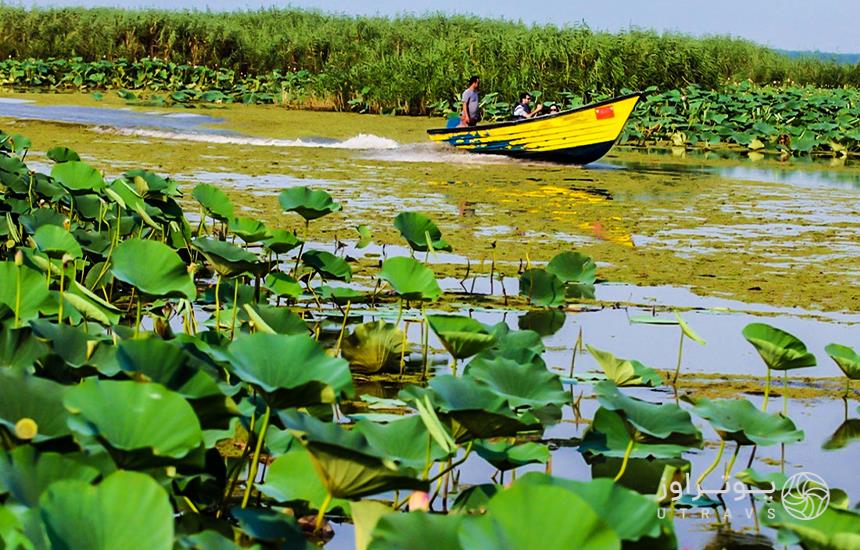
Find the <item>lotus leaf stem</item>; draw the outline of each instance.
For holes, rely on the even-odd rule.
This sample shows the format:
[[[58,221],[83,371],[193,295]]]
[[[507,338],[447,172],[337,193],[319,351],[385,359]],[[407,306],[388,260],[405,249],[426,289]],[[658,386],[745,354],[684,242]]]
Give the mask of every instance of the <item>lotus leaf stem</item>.
[[[200,515],[200,511],[188,497],[183,495],[183,499],[185,502],[189,507],[195,514]]]
[[[576,357],[578,352],[581,353],[583,344],[583,333],[581,325],[579,328],[578,337],[573,347],[573,351],[571,361],[570,369],[569,373],[569,377],[572,378],[574,373]]]
[[[620,470],[615,477],[613,481],[618,482],[623,476],[626,470],[629,460],[631,454],[635,443],[633,438],[631,438],[628,444],[624,454]]]
[[[326,496],[320,508],[316,517],[314,529],[315,534],[319,533],[321,530],[325,512],[329,505],[332,499],[332,494],[327,492]]]
[[[139,337],[140,330],[141,316],[141,305],[142,299],[139,293],[138,295],[136,312],[135,331],[135,340]]]
[[[403,336],[401,343],[401,351],[399,365],[399,376],[402,377],[405,369],[405,355],[408,344],[407,335],[410,321],[405,319],[404,324]]]
[[[241,508],[246,508],[259,466],[259,459],[269,422],[270,416],[270,407],[267,405],[257,439],[244,494],[243,499],[241,504]]]
[[[60,279],[59,286],[59,291],[60,299],[59,297],[58,316],[58,324],[62,324],[64,300],[63,297],[64,288],[64,284],[65,266],[61,265]]]
[[[239,460],[235,465],[232,472],[230,474],[230,480],[226,487],[225,491],[222,497],[222,501],[218,511],[216,514],[216,518],[220,517],[227,502],[227,501],[232,493],[243,465],[250,452],[250,444],[247,440],[245,446]],[[255,422],[256,418],[256,409],[252,413],[248,432],[249,436],[254,433]]]
[[[441,477],[448,472],[462,464],[467,460],[471,453],[473,444],[473,441],[469,441],[464,456],[459,460],[453,463],[449,463],[448,467],[441,471],[434,477],[428,480],[429,483],[432,483]]]
[[[679,375],[682,362],[682,358],[683,346],[685,336],[682,328],[680,335],[678,353],[678,357],[675,371],[672,382],[672,386],[676,385]]]
[[[238,303],[239,278],[234,279],[234,286],[233,307],[231,323],[230,337],[232,341],[235,333],[235,327],[237,318],[238,308],[237,301]]]
[[[350,311],[351,305],[351,301],[348,299],[344,313],[343,320],[339,334],[336,344],[334,354],[336,358],[339,355],[343,338],[348,320],[348,316]]]
[[[723,483],[722,488],[725,488],[731,475],[732,470],[739,453],[741,447],[740,443],[736,443],[736,447],[728,464],[723,478]]]
[[[783,374],[783,413],[782,411],[783,416],[787,417],[787,401],[788,385],[787,381],[788,377],[788,371],[784,369]]]
[[[421,337],[422,341],[422,352],[423,370],[422,379],[427,379],[429,347],[429,328],[425,318],[421,323],[422,331]]]
[[[458,361],[456,357],[452,356],[452,374],[456,379],[457,373]]]
[[[14,325],[17,329],[20,325],[21,294],[22,278],[22,265],[16,265],[16,288],[15,311]],[[847,397],[847,391],[846,394]]]
[[[219,273],[218,275],[215,288],[215,330],[217,334],[220,330],[220,286],[222,277]]]
[[[721,440],[720,446],[717,454],[712,464],[697,478],[696,483],[696,488],[701,490],[701,484],[704,479],[716,468],[720,461],[722,457],[726,444],[725,440]]]
[[[299,264],[302,254],[304,245],[307,240],[308,231],[309,225],[309,220],[305,220],[305,229],[303,233],[303,238],[297,255],[296,260],[294,267],[294,271],[293,275],[296,280],[298,280],[298,270]]]
[[[770,389],[771,375],[771,370],[768,366],[767,370],[765,391],[763,401],[762,409],[765,413],[767,410],[768,401]]]

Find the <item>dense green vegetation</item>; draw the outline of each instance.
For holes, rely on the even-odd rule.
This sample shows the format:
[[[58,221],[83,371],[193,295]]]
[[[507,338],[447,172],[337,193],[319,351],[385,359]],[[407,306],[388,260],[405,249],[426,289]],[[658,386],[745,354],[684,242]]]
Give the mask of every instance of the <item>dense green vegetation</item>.
[[[578,96],[619,92],[622,88],[643,89],[653,85],[664,91],[694,84],[713,90],[731,82],[749,79],[758,84],[785,83],[830,87],[860,84],[860,67],[810,59],[795,60],[747,41],[725,37],[699,38],[634,30],[618,34],[600,33],[581,27],[529,26],[517,23],[466,17],[428,16],[391,19],[341,16],[294,10],[217,13],[121,10],[117,9],[33,9],[0,7],[0,57],[19,60],[81,57],[84,61],[156,58],[183,65],[228,69],[243,75],[262,75],[276,70],[284,74],[305,70],[315,76],[312,91],[315,98],[345,109],[349,101],[359,99],[372,110],[419,114],[430,112],[434,104],[458,96],[469,74],[481,74],[486,90],[499,92],[501,98],[514,98],[523,90],[542,90],[550,98],[567,91]]]

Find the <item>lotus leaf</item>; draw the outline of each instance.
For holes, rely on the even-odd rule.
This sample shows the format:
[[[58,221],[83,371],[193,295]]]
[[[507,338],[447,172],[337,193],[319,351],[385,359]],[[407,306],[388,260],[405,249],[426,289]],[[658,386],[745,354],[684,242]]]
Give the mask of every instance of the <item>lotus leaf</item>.
[[[347,337],[342,341],[342,354],[354,371],[365,373],[376,373],[387,367],[394,368],[398,365],[403,349],[404,334],[395,324],[376,321],[360,325]]]
[[[522,274],[519,280],[519,294],[528,298],[531,303],[542,306],[549,307],[555,307],[564,303],[565,293],[564,284],[557,276],[542,269],[529,269]]]
[[[425,491],[429,488],[427,481],[418,479],[414,470],[397,466],[393,460],[379,455],[367,442],[361,433],[348,431],[335,424],[325,423],[313,417],[292,412],[280,412],[279,416],[293,433],[310,452],[315,468],[328,492],[331,496],[345,499],[355,499],[387,491],[408,489]]]
[[[73,150],[66,147],[58,146],[47,151],[46,155],[48,158],[56,163],[60,163],[72,161],[79,161],[81,160],[78,154]]]
[[[48,537],[53,548],[84,550],[113,550],[120,548],[131,550],[169,550],[173,548],[174,526],[173,510],[166,491],[148,475],[134,472],[116,471],[95,487],[82,480],[61,480],[51,485],[41,497],[40,506]]]
[[[28,214],[22,215],[17,219],[28,233],[33,234],[43,225],[53,225],[62,228],[68,219],[66,216],[52,209],[43,207],[34,209]]]
[[[596,265],[592,258],[581,253],[568,251],[556,255],[547,265],[545,269],[547,272],[554,275],[565,284],[571,283],[579,285],[594,285],[596,278],[595,273],[596,269]]]
[[[765,503],[760,515],[762,522],[769,527],[788,530],[799,538],[803,547],[812,549],[843,550],[852,550],[860,547],[860,514],[853,510],[844,510],[831,506],[826,507],[821,515],[811,519],[805,518],[799,519],[789,514],[781,503],[772,501]],[[818,501],[812,501],[809,505],[813,505]],[[814,513],[811,509],[810,514]]]
[[[349,302],[354,304],[368,301],[371,296],[360,291],[355,290],[349,287],[339,286],[322,285],[314,290],[322,300],[334,302],[336,304],[345,304]]]
[[[471,513],[485,513],[487,504],[492,497],[501,489],[501,485],[491,484],[474,485],[460,492],[451,507],[452,511]]]
[[[156,337],[121,341],[117,347],[117,359],[122,370],[128,373],[140,375],[151,381],[156,382],[190,399],[223,395],[212,375],[206,372],[201,361],[194,358],[180,347]]]
[[[533,331],[541,336],[550,336],[558,332],[563,326],[566,320],[566,316],[563,311],[555,310],[536,310],[527,312],[518,319],[518,326],[520,329]]]
[[[529,330],[512,331],[505,323],[501,322],[492,327],[491,333],[496,341],[492,347],[477,354],[474,359],[490,359],[496,357],[501,357],[512,360],[520,364],[532,363],[545,368],[545,364],[541,356],[545,349],[540,335],[536,332]]]
[[[360,225],[356,227],[356,229],[360,238],[359,242],[356,245],[356,249],[362,249],[368,246],[372,241],[372,236],[369,229],[366,225]]]
[[[456,514],[432,514],[424,512],[415,512],[411,513],[391,513],[380,518],[373,531],[368,550],[401,550],[407,548],[411,550],[462,550],[469,547],[462,545],[458,537],[463,523],[470,520],[467,516]]]
[[[860,419],[849,419],[844,421],[821,447],[826,450],[834,450],[843,448],[855,441],[860,440]]]
[[[399,463],[422,470],[427,464],[427,459],[438,460],[450,456],[432,438],[421,417],[417,415],[401,416],[401,417],[385,423],[375,422],[368,420],[361,420],[356,423],[355,429],[364,436],[370,447],[374,449],[378,455],[394,459]]]
[[[33,446],[20,446],[9,452],[0,451],[0,493],[8,492],[14,501],[28,507],[37,506],[40,495],[55,481],[63,479],[76,479],[88,482],[95,480],[100,474],[99,470],[85,464],[74,458],[53,452],[39,453]]]
[[[120,310],[97,295],[92,292],[86,287],[73,280],[69,286],[68,291],[63,294],[64,300],[83,316],[87,319],[95,321],[107,326],[118,324],[121,316]]]
[[[233,217],[228,220],[228,229],[247,243],[253,243],[265,240],[270,237],[269,230],[261,221],[254,219],[242,217]]]
[[[48,347],[34,336],[29,328],[16,329],[0,323],[0,369],[7,367],[19,372],[32,370],[35,362],[49,352]]]
[[[37,249],[52,258],[60,258],[65,255],[69,255],[73,258],[81,258],[83,254],[81,247],[72,234],[63,228],[55,225],[47,224],[38,228],[33,236]]]
[[[429,218],[419,213],[413,212],[402,212],[395,217],[394,224],[395,228],[397,228],[413,250],[420,251],[428,251],[428,237],[429,239],[429,245],[433,250],[448,251],[452,251],[452,247],[442,237],[441,231]]]
[[[265,281],[266,287],[270,289],[273,293],[279,296],[285,296],[291,298],[296,298],[302,294],[302,286],[293,278],[281,272],[273,272],[268,275]]]
[[[708,421],[717,432],[721,438],[734,441],[740,445],[759,445],[766,446],[779,443],[788,444],[797,442],[802,440],[804,436],[803,431],[797,429],[793,422],[789,418],[776,414],[769,414],[760,410],[747,400],[741,399],[730,399],[710,400],[706,398],[699,398],[694,403],[693,412]]]
[[[81,161],[70,161],[56,164],[52,168],[51,177],[71,192],[76,193],[97,192],[105,187],[105,183],[101,174],[91,166]]]
[[[18,268],[15,262],[0,262],[0,303],[5,305],[14,312],[16,307],[20,307],[19,317],[22,322],[39,317],[40,309],[45,308],[50,300],[51,296],[50,291],[46,288],[44,276],[37,271],[25,265]],[[18,287],[17,276],[20,268],[20,301],[15,293]]]
[[[302,262],[316,271],[324,278],[346,281],[347,282],[351,281],[352,275],[352,271],[346,260],[326,251],[311,250],[303,254],[301,258]]]
[[[522,365],[503,357],[497,357],[492,359],[475,359],[467,365],[464,376],[471,379],[479,381],[487,387],[496,395],[508,401],[511,407],[516,410],[524,407],[536,409],[552,405],[560,407],[570,403],[570,394],[564,390],[559,377],[545,368],[531,363]]]
[[[276,254],[281,254],[286,253],[302,244],[302,241],[297,238],[295,233],[281,229],[270,230],[269,237],[263,240],[264,246]]]
[[[282,191],[279,196],[279,203],[286,212],[294,211],[307,221],[319,218],[331,213],[341,210],[341,205],[333,201],[331,196],[327,192],[320,190],[312,190],[306,187],[295,187]]]
[[[203,254],[221,276],[226,277],[235,277],[254,270],[258,262],[257,256],[241,248],[226,242],[208,238],[199,238],[192,241],[192,246]]]
[[[459,540],[463,548],[532,548],[535,543],[535,533],[540,533],[540,546],[548,548],[580,548],[621,549],[621,542],[618,536],[593,509],[586,499],[573,492],[558,486],[516,482],[512,487],[494,495],[487,504],[486,515],[470,518],[459,527]],[[575,516],[576,522],[568,521]]]
[[[435,315],[427,315],[426,319],[430,327],[441,341],[448,352],[456,359],[463,359],[471,356],[495,344],[495,338],[484,325],[473,319],[468,317],[453,315],[437,314]]]
[[[18,422],[23,419],[31,419],[35,422],[37,431],[35,437],[31,438],[36,443],[69,436],[71,432],[66,424],[67,414],[62,404],[68,388],[53,381],[0,369],[0,424],[13,433]]]
[[[198,184],[192,192],[192,197],[197,200],[206,211],[214,218],[220,221],[224,222],[233,217],[234,208],[230,200],[222,190],[213,185],[207,184]]]
[[[185,264],[171,248],[161,242],[137,239],[130,239],[124,241],[116,247],[112,260],[112,272],[116,278],[135,287],[140,291],[151,296],[168,297],[178,297],[194,300],[196,296],[196,288],[192,277],[189,273]]]
[[[261,304],[252,307],[250,304],[245,304],[245,309],[249,314],[249,318],[258,325],[261,321],[275,333],[282,334],[309,334],[309,329],[307,323],[293,311],[286,307],[277,307],[269,305]]]
[[[610,457],[622,457],[629,448],[631,458],[677,458],[692,447],[701,447],[703,441],[690,437],[673,437],[666,439],[658,439],[639,436],[634,438],[623,414],[601,407],[595,413],[590,427],[586,433],[579,448],[579,452]],[[632,440],[633,446],[629,447]]]
[[[498,441],[481,441],[475,447],[475,452],[501,472],[517,468],[524,465],[537,463],[544,464],[549,460],[550,456],[548,447],[539,443],[529,442],[518,444],[503,440]]]
[[[69,413],[68,426],[79,436],[84,438],[95,437],[107,447],[118,464],[132,467],[142,465],[168,463],[175,459],[181,459],[203,443],[200,423],[191,406],[181,395],[155,383],[142,384],[137,382],[88,379],[79,385],[68,389],[63,402]]]
[[[51,342],[53,352],[69,365],[75,368],[83,367],[87,362],[89,347],[87,335],[81,327],[55,323],[46,319],[32,320],[31,325],[34,334],[47,341]]]
[[[837,344],[830,344],[824,349],[843,372],[849,380],[860,380],[860,356],[851,348]]]
[[[235,507],[231,510],[231,514],[238,521],[242,531],[254,539],[261,540],[280,547],[299,550],[304,548],[308,550],[316,548],[307,541],[302,533],[299,525],[293,516],[267,509],[255,509]]]
[[[659,374],[652,369],[635,360],[621,359],[617,358],[611,353],[586,345],[589,352],[597,361],[610,381],[619,386],[649,386],[654,387],[662,385],[663,381]]]
[[[618,390],[617,386],[611,382],[605,381],[595,385],[595,390],[600,404],[607,409],[623,413],[627,421],[641,433],[661,439],[669,438],[674,435],[688,436],[697,440],[701,439],[701,435],[692,422],[689,413],[673,403],[666,403],[656,404],[626,396]]]
[[[681,458],[630,458],[621,478],[615,483],[643,495],[656,496],[655,500],[663,504],[670,504],[672,497],[672,482],[679,482],[684,489],[691,470],[691,462]],[[586,460],[591,464],[592,479],[605,478],[614,479],[621,470],[623,458],[606,456],[592,457],[587,456]]]
[[[806,347],[799,339],[784,331],[763,323],[751,323],[744,328],[743,335],[756,349],[769,369],[784,370],[816,366],[815,356],[807,351]]]
[[[270,406],[277,408],[295,407],[334,402],[340,394],[352,392],[352,380],[347,361],[330,357],[320,345],[306,334],[289,335],[256,333],[249,335],[239,335],[228,347],[233,371],[243,380],[255,386],[264,393]]]
[[[164,178],[150,171],[139,169],[134,169],[124,173],[123,176],[128,182],[134,185],[138,194],[143,197],[154,197],[161,198],[178,194],[177,183],[169,178]]]
[[[382,265],[379,275],[380,279],[387,281],[403,300],[436,300],[442,293],[434,274],[432,270],[416,260],[408,257],[393,257],[385,260]]]
[[[319,509],[324,503],[328,494],[316,470],[311,456],[308,450],[297,445],[275,460],[269,468],[266,474],[266,483],[257,486],[262,493],[278,502],[285,503],[297,501],[307,501],[313,509]],[[349,502],[341,499],[332,499],[324,512],[338,508],[349,509]]]

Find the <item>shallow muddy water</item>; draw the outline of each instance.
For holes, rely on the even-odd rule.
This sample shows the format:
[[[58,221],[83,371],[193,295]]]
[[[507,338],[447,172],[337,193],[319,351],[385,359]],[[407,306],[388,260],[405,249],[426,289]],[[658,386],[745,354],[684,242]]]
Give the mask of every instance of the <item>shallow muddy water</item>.
[[[306,231],[298,217],[282,213],[276,197],[284,188],[306,185],[327,190],[344,207],[340,213],[311,223],[306,237],[314,246],[354,258],[355,288],[372,287],[367,274],[385,256],[410,254],[391,221],[402,209],[427,213],[439,226],[454,252],[431,254],[427,259],[449,296],[434,308],[468,313],[484,323],[545,330],[547,367],[566,377],[581,328],[585,343],[665,372],[675,370],[679,327],[630,323],[631,317],[653,314],[670,318],[676,309],[706,342],[704,347],[687,340],[683,349],[681,390],[719,397],[744,396],[759,405],[765,370],[760,358],[740,333],[748,322],[766,322],[797,335],[818,358],[818,367],[790,372],[788,413],[807,438],[785,449],[785,472],[812,471],[856,498],[860,485],[854,470],[857,442],[848,437],[843,448],[824,451],[822,447],[838,429],[858,423],[857,392],[843,403],[844,379],[823,348],[832,341],[857,348],[860,335],[860,168],[850,162],[821,164],[671,157],[617,149],[596,165],[583,168],[468,155],[425,143],[424,130],[439,121],[331,113],[298,113],[275,107],[243,106],[206,110],[129,108],[112,99],[103,107],[87,96],[12,96],[32,103],[0,102],[0,129],[32,138],[34,165],[50,171],[44,152],[55,145],[67,145],[112,177],[132,168],[147,168],[180,180],[190,207],[190,191],[196,183],[211,183],[224,189],[244,215],[257,217],[272,227]],[[595,298],[562,310],[538,311],[518,296],[518,273],[527,265],[540,265],[569,248],[591,255],[598,264]],[[563,421],[545,433],[553,445],[552,473],[577,478],[614,474],[615,465],[589,466],[575,447],[597,405],[588,382],[568,384],[574,395],[584,395],[578,412],[566,406]],[[696,511],[675,522],[681,547],[702,548],[727,535]],[[697,421],[708,443],[703,451],[686,454],[697,473],[713,460],[718,437],[704,421]],[[477,457],[466,464],[459,479],[462,484],[487,483],[493,470]],[[730,502],[732,532],[755,533],[755,521],[745,515],[749,501]],[[780,467],[780,447],[759,448],[752,466],[765,470]],[[351,526],[338,524],[329,548],[352,548]],[[674,399],[670,390],[634,390],[635,395],[653,401]],[[588,353],[577,355],[575,373],[581,375],[598,368]],[[364,249],[354,248],[360,223],[369,227],[374,243]],[[781,408],[781,381],[775,381],[770,411]],[[743,449],[734,472],[745,468],[750,449]],[[716,482],[721,470],[715,470],[708,481]]]

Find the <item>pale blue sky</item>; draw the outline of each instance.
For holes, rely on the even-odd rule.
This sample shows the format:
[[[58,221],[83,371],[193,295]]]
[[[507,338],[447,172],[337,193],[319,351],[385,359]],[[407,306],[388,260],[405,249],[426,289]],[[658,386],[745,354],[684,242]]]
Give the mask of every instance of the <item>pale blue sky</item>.
[[[860,33],[857,28],[860,17],[860,3],[856,0],[724,0],[703,2],[694,0],[545,0],[541,2],[524,2],[520,0],[461,1],[439,0],[421,3],[405,0],[236,0],[135,0],[123,2],[110,0],[5,0],[6,4],[30,6],[65,6],[70,5],[168,8],[172,9],[225,10],[280,6],[289,6],[358,15],[396,15],[406,13],[422,14],[427,12],[468,13],[481,16],[520,20],[530,23],[574,24],[583,20],[591,29],[615,31],[633,26],[659,30],[672,30],[694,35],[717,34],[739,36],[775,48],[797,50],[815,50],[839,53],[860,53]]]

